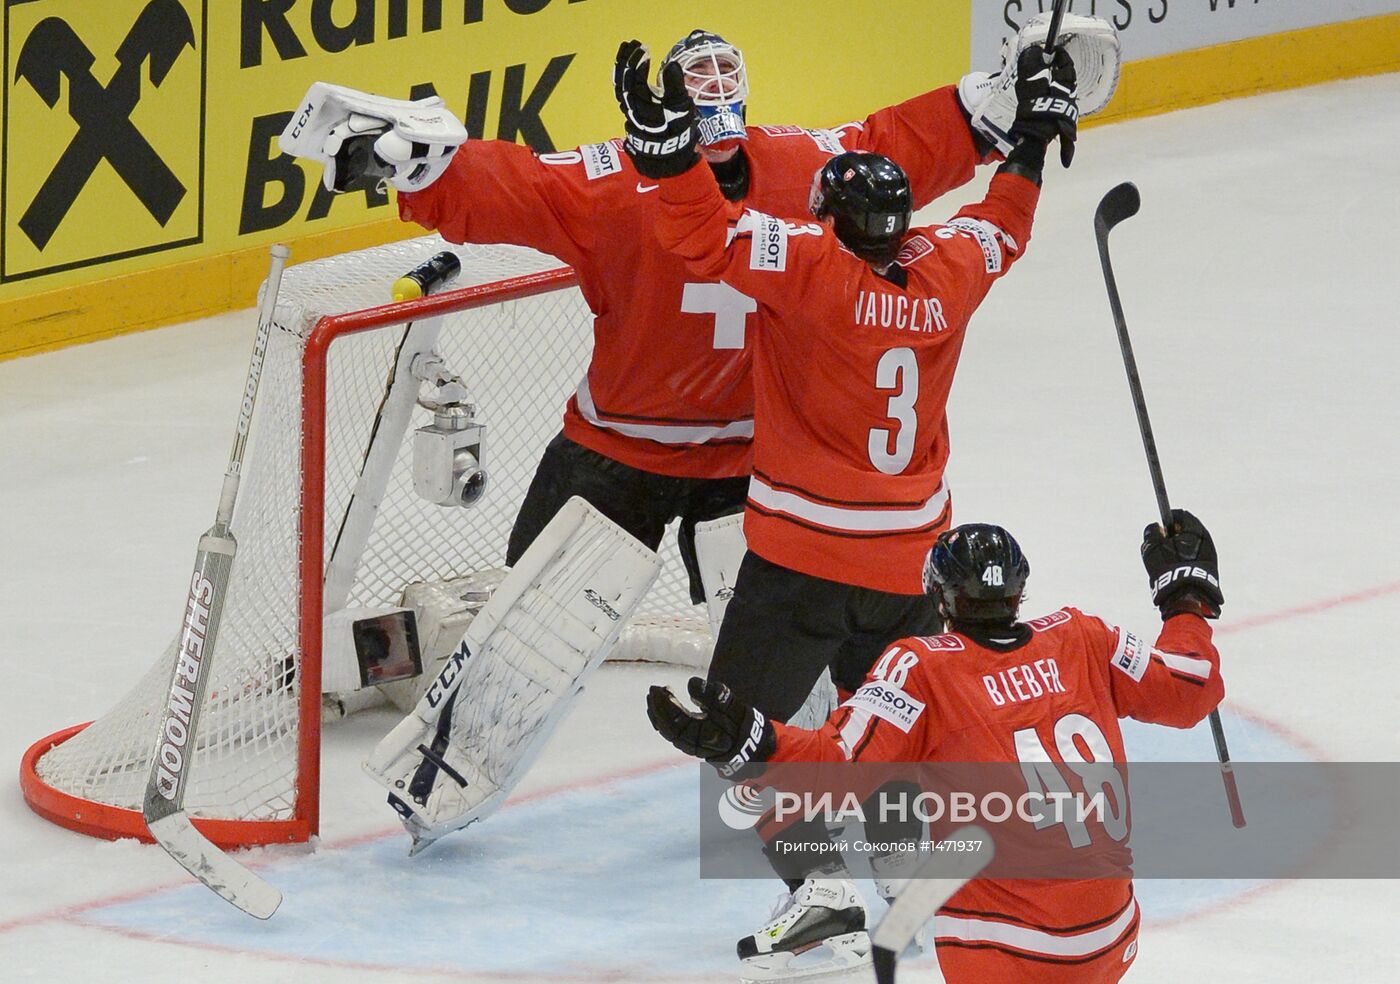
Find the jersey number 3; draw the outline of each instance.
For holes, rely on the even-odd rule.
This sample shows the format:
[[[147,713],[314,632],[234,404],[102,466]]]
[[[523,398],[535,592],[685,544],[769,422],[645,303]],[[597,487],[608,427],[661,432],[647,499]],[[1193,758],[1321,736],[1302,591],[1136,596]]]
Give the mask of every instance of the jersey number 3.
[[[875,387],[882,391],[894,390],[887,403],[886,416],[897,424],[894,428],[871,428],[868,439],[868,451],[870,460],[876,469],[885,474],[894,475],[902,473],[912,460],[918,421],[915,405],[919,392],[919,367],[914,351],[906,346],[885,351],[876,366]]]

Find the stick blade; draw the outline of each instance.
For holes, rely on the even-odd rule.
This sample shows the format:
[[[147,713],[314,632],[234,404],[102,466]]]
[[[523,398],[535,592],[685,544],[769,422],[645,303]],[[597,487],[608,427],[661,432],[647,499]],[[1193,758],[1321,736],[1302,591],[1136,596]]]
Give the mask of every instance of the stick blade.
[[[1104,195],[1096,209],[1095,224],[1101,235],[1106,235],[1107,231],[1126,219],[1136,215],[1140,209],[1141,199],[1137,186],[1131,182],[1125,182],[1116,186]]]
[[[182,810],[154,819],[148,819],[148,828],[159,845],[192,875],[221,897],[246,913],[262,920],[270,918],[280,905],[282,898],[281,892],[214,845],[197,830]]]
[[[912,943],[918,932],[954,894],[985,868],[994,855],[993,840],[985,830],[973,824],[954,831],[944,840],[956,842],[981,841],[978,851],[936,853],[920,866],[894,901],[889,910],[871,935],[872,953],[878,984],[894,984],[896,958]]]

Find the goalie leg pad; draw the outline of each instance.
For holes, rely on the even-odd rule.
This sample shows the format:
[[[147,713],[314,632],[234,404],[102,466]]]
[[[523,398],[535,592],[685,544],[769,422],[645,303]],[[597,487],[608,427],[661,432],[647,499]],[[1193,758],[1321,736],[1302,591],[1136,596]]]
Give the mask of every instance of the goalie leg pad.
[[[743,528],[743,513],[730,515],[696,524],[694,537],[696,560],[705,594],[709,621],[713,636],[717,638],[729,601],[732,597],[740,565],[747,549]]]
[[[971,126],[1005,156],[1015,146],[1009,132],[1016,118],[1017,102],[1015,87],[1019,54],[1027,47],[1045,43],[1049,29],[1049,13],[1030,19],[1013,40],[1008,40],[1003,49],[1003,63],[1000,74],[988,77],[976,72],[965,78],[958,91],[964,105],[971,115]],[[1066,13],[1063,18],[1058,38],[1074,63],[1077,78],[1076,95],[1081,119],[1099,111],[1110,101],[1118,83],[1121,66],[1120,42],[1116,28],[1106,19]]]
[[[381,741],[364,765],[366,772],[388,790],[390,802],[413,837],[413,854],[447,833],[489,816],[524,775],[593,669],[604,659],[633,610],[647,593],[659,572],[660,558],[579,497],[571,498],[514,566],[467,628],[465,636],[412,712]]]

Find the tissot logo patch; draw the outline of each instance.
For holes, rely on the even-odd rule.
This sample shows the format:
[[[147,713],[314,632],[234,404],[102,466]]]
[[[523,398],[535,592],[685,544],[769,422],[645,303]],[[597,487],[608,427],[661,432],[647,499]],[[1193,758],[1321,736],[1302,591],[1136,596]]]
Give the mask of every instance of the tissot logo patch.
[[[622,171],[621,157],[623,153],[619,141],[612,142],[584,145],[579,148],[582,155],[587,179],[592,180]]]
[[[844,705],[864,710],[891,723],[905,733],[909,732],[925,708],[925,704],[901,689],[880,681],[869,681],[846,701]]]
[[[0,209],[3,213],[3,257],[0,278],[14,280],[199,241],[201,234],[205,0],[35,0],[6,4],[5,163]]]

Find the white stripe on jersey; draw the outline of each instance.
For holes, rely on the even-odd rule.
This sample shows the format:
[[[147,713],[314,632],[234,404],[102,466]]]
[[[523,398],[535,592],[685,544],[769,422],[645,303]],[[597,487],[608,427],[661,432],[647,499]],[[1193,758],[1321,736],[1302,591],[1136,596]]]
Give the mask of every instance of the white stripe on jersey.
[[[853,708],[850,716],[840,731],[839,735],[841,747],[846,759],[851,760],[855,750],[859,745],[871,723],[872,713],[866,710]]]
[[[1133,898],[1126,909],[1112,923],[1094,930],[1072,935],[1057,935],[1028,927],[982,919],[937,915],[934,921],[935,939],[949,938],[967,942],[984,942],[995,943],[1033,953],[1062,957],[1080,957],[1090,955],[1111,945],[1128,929],[1137,913],[1137,901]]]
[[[713,425],[665,425],[605,420],[599,416],[591,394],[586,373],[576,391],[579,410],[584,419],[595,426],[611,430],[626,436],[648,439],[665,444],[702,444],[712,441],[728,439],[753,439],[754,426],[752,420],[743,420]]]
[[[1210,679],[1212,667],[1208,660],[1185,656],[1180,654],[1158,650],[1153,651],[1161,657],[1165,665],[1170,669],[1202,679]]]
[[[829,528],[854,532],[895,533],[922,528],[936,521],[947,505],[949,494],[945,484],[941,482],[933,497],[914,509],[859,509],[814,502],[794,493],[774,489],[755,476],[750,481],[748,498],[768,510],[787,514]]]

